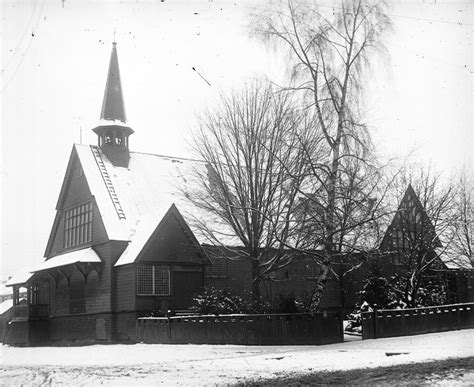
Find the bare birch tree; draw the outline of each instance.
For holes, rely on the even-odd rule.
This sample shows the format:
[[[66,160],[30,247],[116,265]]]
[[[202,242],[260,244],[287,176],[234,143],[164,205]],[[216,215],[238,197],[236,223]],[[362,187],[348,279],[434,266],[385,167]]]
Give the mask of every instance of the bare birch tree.
[[[238,91],[222,97],[219,106],[201,116],[199,120],[199,129],[194,138],[193,146],[198,158],[205,162],[206,168],[202,169],[196,168],[193,172],[194,183],[184,193],[193,204],[207,215],[195,220],[194,224],[206,237],[211,244],[219,247],[218,251],[225,254],[229,259],[248,259],[252,264],[252,293],[255,300],[260,296],[260,282],[263,277],[289,263],[294,255],[286,246],[296,244],[294,214],[299,204],[299,187],[304,177],[304,160],[296,145],[296,141],[291,135],[304,120],[296,115],[288,96],[274,93],[270,85],[257,81]]]
[[[331,268],[348,236],[354,236],[376,217],[375,213],[381,201],[374,197],[371,202],[366,194],[354,195],[347,211],[341,208],[351,195],[363,191],[350,185],[351,174],[357,176],[354,182],[361,183],[365,173],[374,172],[374,165],[370,164],[372,147],[368,128],[363,119],[362,104],[365,76],[375,55],[383,52],[383,36],[391,26],[384,1],[375,2],[359,0],[353,1],[341,1],[332,7],[318,7],[316,2],[294,2],[290,0],[275,4],[254,16],[251,26],[252,33],[275,45],[286,49],[289,55],[291,84],[281,89],[285,91],[293,91],[300,95],[304,108],[316,117],[312,136],[304,136],[307,142],[303,144],[311,170],[312,191],[307,192],[306,198],[319,216],[321,227],[313,223],[314,227],[320,227],[321,240],[313,240],[313,245],[322,244],[323,250],[314,254],[321,262],[322,270],[313,292],[310,309],[314,312],[318,308]],[[350,219],[352,225],[343,224]],[[306,183],[302,186],[306,188],[311,184]],[[370,183],[366,191],[371,192]],[[311,243],[306,247],[311,250]]]

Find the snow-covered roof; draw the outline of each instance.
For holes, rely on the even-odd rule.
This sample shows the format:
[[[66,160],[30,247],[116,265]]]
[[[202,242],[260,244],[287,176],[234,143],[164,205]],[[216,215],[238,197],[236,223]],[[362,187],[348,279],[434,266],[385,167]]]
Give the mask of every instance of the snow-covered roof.
[[[138,221],[135,227],[132,228],[130,236],[130,243],[122,254],[119,259],[114,266],[119,266],[131,263],[133,263],[149,239],[164,215],[162,216],[150,217],[146,217]]]
[[[27,269],[16,272],[5,284],[7,286],[12,286],[14,285],[27,283],[28,280],[33,276],[33,272],[30,270],[25,270]]]
[[[32,270],[33,273],[49,269],[68,265],[78,263],[100,263],[101,260],[97,254],[91,247],[79,250],[78,250],[55,256],[45,261],[39,266]]]
[[[446,267],[446,268],[451,269],[472,270],[473,268],[472,264],[469,258],[466,256],[461,255],[450,252],[443,248],[436,248],[435,251],[438,256],[442,261]]]
[[[109,239],[131,241],[122,258],[118,260],[117,265],[133,262],[137,255],[141,250],[170,207],[174,204],[192,231],[199,243],[209,243],[208,239],[197,228],[193,228],[193,219],[205,219],[210,216],[198,209],[189,202],[181,192],[191,184],[191,172],[193,168],[204,168],[204,163],[193,160],[174,157],[135,152],[130,152],[130,158],[128,168],[114,166],[102,152],[100,148],[76,144],[75,147],[91,192],[95,199]],[[105,184],[103,175],[98,165],[94,151],[98,152],[106,170],[124,217],[119,217],[109,190]],[[225,244],[234,246],[239,244],[230,230],[224,230],[223,235],[228,235],[225,239]]]
[[[5,280],[5,283],[0,283],[0,294],[1,296],[8,295],[12,294],[12,288],[5,285],[6,282]]]
[[[4,314],[6,312],[13,307],[13,299],[8,299],[10,300],[6,300],[0,303],[0,315]]]

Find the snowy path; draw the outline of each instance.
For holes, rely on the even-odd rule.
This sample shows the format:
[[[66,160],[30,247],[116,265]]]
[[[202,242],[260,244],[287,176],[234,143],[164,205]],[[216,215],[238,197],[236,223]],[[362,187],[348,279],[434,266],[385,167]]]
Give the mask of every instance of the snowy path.
[[[474,356],[474,329],[424,335],[352,342],[322,346],[273,346],[155,345],[138,344],[132,345],[99,345],[80,347],[17,348],[4,346],[0,347],[0,382],[8,384],[32,383],[97,384],[189,384],[193,385],[235,383],[253,379],[299,375],[312,372],[343,370],[370,367],[378,367],[451,358]]]

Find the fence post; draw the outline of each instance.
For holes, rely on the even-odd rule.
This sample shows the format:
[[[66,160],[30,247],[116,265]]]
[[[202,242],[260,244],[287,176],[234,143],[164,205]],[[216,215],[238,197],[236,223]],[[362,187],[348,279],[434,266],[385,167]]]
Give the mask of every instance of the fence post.
[[[460,306],[456,306],[457,322],[457,329],[461,329],[461,324],[460,311],[461,313],[460,309]]]
[[[374,331],[374,339],[378,338],[377,337],[377,331],[378,327],[377,314],[376,304],[374,304],[374,309],[373,313],[374,317],[374,325],[373,323]]]
[[[167,317],[168,331],[169,339],[171,342],[171,335],[172,337],[171,330],[171,322],[169,314]]]
[[[344,316],[341,308],[339,311],[339,322],[340,336],[341,342],[344,342]],[[361,316],[361,324],[362,322],[362,314]]]

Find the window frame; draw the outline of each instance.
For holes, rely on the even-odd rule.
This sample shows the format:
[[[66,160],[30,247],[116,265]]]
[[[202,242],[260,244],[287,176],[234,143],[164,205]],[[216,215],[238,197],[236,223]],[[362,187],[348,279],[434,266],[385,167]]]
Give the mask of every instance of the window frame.
[[[170,265],[166,265],[160,264],[161,265],[149,264],[137,264],[136,267],[136,292],[137,296],[155,296],[166,297],[171,296],[171,270]],[[151,281],[151,293],[142,293],[140,287],[141,283],[140,276],[140,268],[151,268],[151,274],[152,272]],[[157,292],[157,269],[166,269],[167,279],[167,292]]]
[[[225,257],[210,257],[211,265],[206,266],[206,278],[227,279],[228,277],[228,259]],[[216,272],[212,271],[215,267]]]
[[[73,248],[91,243],[93,238],[93,227],[94,205],[94,201],[90,200],[68,208],[63,211],[63,248],[68,249]]]

